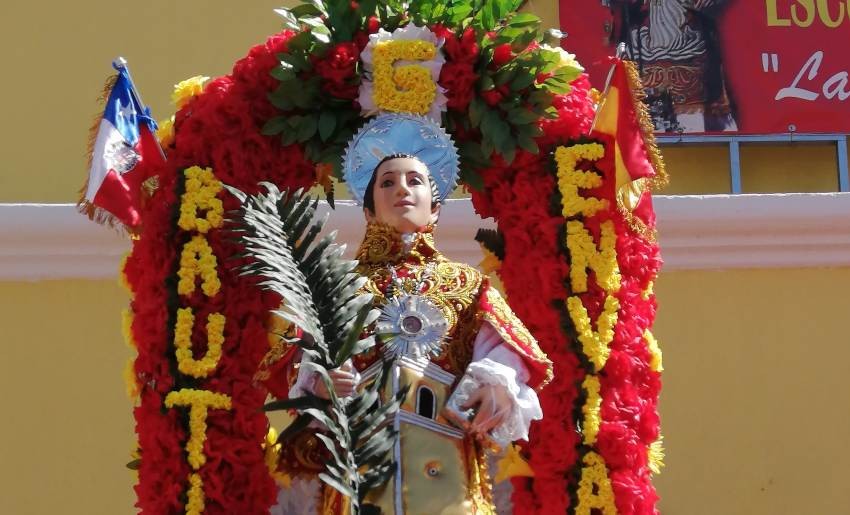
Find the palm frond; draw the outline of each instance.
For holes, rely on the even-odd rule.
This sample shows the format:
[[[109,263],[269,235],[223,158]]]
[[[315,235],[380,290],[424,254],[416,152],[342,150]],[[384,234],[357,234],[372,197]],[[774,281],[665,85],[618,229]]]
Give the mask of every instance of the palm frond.
[[[497,229],[486,229],[482,228],[478,230],[474,239],[482,245],[489,251],[495,255],[499,260],[504,261],[505,257],[505,242],[504,235]]]
[[[317,434],[332,456],[319,478],[351,499],[352,514],[368,513],[370,508],[362,503],[368,491],[385,483],[392,475],[396,467],[390,453],[399,435],[389,422],[398,410],[406,390],[383,403],[380,394],[387,376],[388,365],[381,370],[375,380],[350,399],[340,399],[335,394],[328,371],[340,366],[353,356],[365,352],[375,345],[374,336],[365,335],[365,329],[377,319],[380,312],[372,307],[372,295],[360,293],[366,279],[355,272],[357,261],[343,259],[344,247],[334,243],[336,233],[331,233],[319,239],[327,217],[316,220],[316,202],[300,190],[291,194],[269,183],[261,183],[266,192],[251,196],[231,187],[226,188],[241,201],[240,209],[232,215],[233,231],[244,250],[238,257],[249,259],[238,268],[240,274],[258,278],[260,287],[277,293],[282,299],[282,306],[271,313],[292,323],[303,332],[296,342],[310,359],[302,363],[305,370],[315,372],[325,385],[331,397],[327,401],[310,394],[302,398],[270,402],[264,407],[268,411],[279,409],[300,409],[299,417],[279,435],[281,442],[306,428],[312,419],[325,426],[326,434]]]

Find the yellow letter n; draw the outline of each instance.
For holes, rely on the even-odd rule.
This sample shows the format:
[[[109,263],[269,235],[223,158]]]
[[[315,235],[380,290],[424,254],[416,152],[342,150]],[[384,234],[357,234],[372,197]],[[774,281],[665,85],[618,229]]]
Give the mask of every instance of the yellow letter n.
[[[588,269],[593,270],[595,274],[597,284],[609,293],[614,293],[620,289],[620,274],[617,261],[616,246],[617,236],[613,222],[609,220],[601,223],[600,250],[596,245],[592,236],[581,221],[568,221],[566,241],[570,257],[570,280],[573,293],[582,293],[587,291]]]

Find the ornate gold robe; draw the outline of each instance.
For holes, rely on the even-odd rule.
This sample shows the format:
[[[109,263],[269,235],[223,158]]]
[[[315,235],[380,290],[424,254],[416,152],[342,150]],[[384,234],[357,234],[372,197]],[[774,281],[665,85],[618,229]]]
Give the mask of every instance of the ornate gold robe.
[[[412,515],[458,515],[495,513],[492,503],[489,477],[483,449],[480,443],[452,426],[440,412],[458,380],[463,376],[472,359],[474,343],[483,323],[490,324],[505,345],[522,360],[529,373],[528,386],[538,390],[552,378],[552,366],[522,322],[516,317],[498,292],[479,271],[469,265],[448,261],[435,247],[431,228],[403,236],[390,227],[371,223],[356,256],[360,263],[357,271],[369,279],[363,292],[373,294],[376,307],[385,305],[390,287],[422,295],[440,310],[448,322],[447,338],[441,352],[430,360],[428,371],[417,367],[402,369],[401,380],[412,385],[410,396],[400,409],[409,412],[400,428],[400,472],[394,481],[401,479],[403,485],[390,485],[366,500],[382,507],[383,513],[400,515],[399,510]],[[282,457],[302,473],[319,472],[322,467],[321,451],[315,440],[305,436],[288,450],[284,449]],[[332,488],[325,485],[321,513],[346,513],[346,501]],[[361,373],[380,360],[382,350],[380,342],[374,349],[354,359],[355,366]],[[429,412],[432,420],[426,420],[418,413],[420,401],[418,394],[424,388],[430,391],[436,408]]]

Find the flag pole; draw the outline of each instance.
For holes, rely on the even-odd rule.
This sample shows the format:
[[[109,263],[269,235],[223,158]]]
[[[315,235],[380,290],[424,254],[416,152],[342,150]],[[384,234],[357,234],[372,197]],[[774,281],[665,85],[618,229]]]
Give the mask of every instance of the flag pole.
[[[125,72],[129,83],[130,89],[141,109],[146,116],[149,116],[149,108],[144,103],[132,78],[127,61],[124,57],[118,56],[113,61],[111,66],[119,72]],[[158,149],[163,160],[166,160],[166,155],[159,142],[158,138],[154,137],[156,141]]]
[[[136,100],[144,112],[147,108],[147,107],[142,100],[133,80],[128,65],[127,60],[121,56],[117,56],[112,63],[113,67],[119,72],[124,71],[127,75],[129,82],[130,88]]]
[[[604,100],[609,90],[610,86],[617,63],[615,62],[611,67],[608,73],[600,98]],[[622,59],[626,54],[626,44],[622,42],[617,45],[615,56],[616,59]],[[591,127],[589,132],[592,133],[595,128],[601,106],[602,105],[598,105],[592,122]]]

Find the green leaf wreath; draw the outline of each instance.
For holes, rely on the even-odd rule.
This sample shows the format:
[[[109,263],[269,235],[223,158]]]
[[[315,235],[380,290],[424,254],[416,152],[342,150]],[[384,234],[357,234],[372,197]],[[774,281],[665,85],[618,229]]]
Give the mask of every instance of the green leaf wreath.
[[[460,40],[470,35],[477,48],[472,56],[446,55],[448,67],[467,59],[473,82],[463,89],[471,90],[471,99],[450,107],[442,116],[442,124],[455,138],[460,150],[462,182],[475,189],[482,187],[480,171],[491,163],[495,152],[510,165],[519,149],[536,154],[539,150],[536,139],[542,135],[538,120],[557,118],[557,111],[552,104],[555,96],[570,92],[570,84],[583,70],[577,63],[566,60],[559,47],[563,34],[557,30],[542,31],[540,18],[528,12],[517,12],[525,0],[416,0],[409,2],[398,0],[309,0],[297,7],[276,9],[286,27],[297,33],[287,42],[287,51],[278,55],[281,64],[270,72],[280,83],[268,97],[280,113],[266,122],[262,132],[268,135],[280,135],[282,145],[303,144],[307,159],[328,166],[337,178],[341,178],[340,159],[346,145],[363,122],[356,101],[356,91],[365,74],[358,50],[351,60],[352,51],[340,52],[353,42],[362,47],[363,39],[380,28],[389,31],[410,24],[441,29],[441,33]],[[343,54],[349,57],[350,69],[326,71]],[[444,85],[450,94],[453,86]]]

